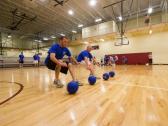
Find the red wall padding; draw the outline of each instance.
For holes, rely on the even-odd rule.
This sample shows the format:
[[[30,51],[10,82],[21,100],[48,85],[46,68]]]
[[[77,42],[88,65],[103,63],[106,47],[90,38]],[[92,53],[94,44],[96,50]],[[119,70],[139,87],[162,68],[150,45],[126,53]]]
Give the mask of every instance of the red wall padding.
[[[148,57],[150,53],[151,52],[148,52],[144,53],[136,53],[122,54],[108,55],[105,56],[113,56],[117,55],[118,57],[118,62],[117,60],[116,64],[122,64],[122,57],[125,56],[128,60],[127,64],[132,65],[138,64],[142,65],[146,65],[144,64],[149,63],[149,57]]]

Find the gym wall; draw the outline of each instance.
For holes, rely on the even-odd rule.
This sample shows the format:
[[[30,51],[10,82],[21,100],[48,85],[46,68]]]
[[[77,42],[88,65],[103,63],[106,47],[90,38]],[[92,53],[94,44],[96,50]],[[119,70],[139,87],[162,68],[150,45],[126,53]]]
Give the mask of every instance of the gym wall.
[[[139,36],[133,37],[129,37],[129,41],[130,41],[129,45],[118,46],[114,46],[114,41],[107,41],[98,43],[94,43],[91,45],[99,45],[100,50],[94,50],[92,53],[93,55],[97,57],[98,61],[99,60],[104,57],[105,54],[119,54],[130,53],[147,52],[152,52],[153,56],[153,63],[156,64],[168,64],[168,32],[161,32],[159,33],[154,33],[150,35]],[[74,46],[70,47],[71,52],[72,50],[73,55],[77,55],[80,51],[85,49],[87,45],[81,45],[77,46]]]

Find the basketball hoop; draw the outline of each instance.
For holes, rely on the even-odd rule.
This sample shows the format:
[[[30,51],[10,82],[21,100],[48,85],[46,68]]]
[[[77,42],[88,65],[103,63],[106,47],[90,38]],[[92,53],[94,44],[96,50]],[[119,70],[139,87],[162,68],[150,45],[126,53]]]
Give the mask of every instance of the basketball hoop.
[[[132,8],[133,2],[133,0],[131,0],[129,8],[129,11],[127,11],[127,15],[124,15],[124,2],[128,1],[126,0],[123,0],[116,2],[106,6],[103,8],[109,8],[109,7],[111,8],[114,19],[113,19],[115,22],[117,26],[119,35],[120,36],[116,37],[116,38],[115,46],[128,45],[129,43],[129,39],[128,41],[127,37],[125,37],[126,28],[128,20],[130,16],[130,12]],[[114,6],[116,6],[120,7],[121,13],[120,11],[120,16],[119,14],[118,16],[116,11],[115,13]]]

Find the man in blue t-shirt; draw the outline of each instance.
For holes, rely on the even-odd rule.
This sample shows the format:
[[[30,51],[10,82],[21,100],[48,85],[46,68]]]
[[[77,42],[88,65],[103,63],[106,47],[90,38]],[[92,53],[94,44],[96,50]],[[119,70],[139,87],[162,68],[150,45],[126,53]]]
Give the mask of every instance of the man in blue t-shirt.
[[[33,56],[35,68],[38,64],[38,55],[35,53],[36,54]]]
[[[40,66],[40,57],[38,53],[37,55],[38,67]]]
[[[67,74],[68,70],[69,70],[72,77],[73,81],[76,81],[76,79],[74,75],[74,70],[72,68],[72,64],[68,62],[63,62],[63,60],[62,60],[65,55],[68,56],[69,59],[77,64],[78,64],[76,60],[71,56],[71,53],[67,47],[68,41],[68,40],[65,36],[61,36],[59,40],[59,44],[56,44],[52,45],[48,52],[48,55],[45,61],[45,63],[48,68],[48,69],[56,71],[55,72],[55,78],[54,83],[58,88],[62,88],[63,86],[62,82],[59,80],[59,76],[60,72],[66,74]]]
[[[90,53],[92,50],[92,46],[88,45],[90,46],[87,46],[87,49],[81,52],[78,56],[77,61],[81,63],[79,64],[84,64],[82,65],[86,66],[86,68],[90,71],[90,75],[95,75],[94,71],[93,58],[92,54]],[[97,79],[100,79],[98,76]]]
[[[24,60],[24,56],[22,51],[21,54],[19,56],[19,64],[20,68],[23,67]]]

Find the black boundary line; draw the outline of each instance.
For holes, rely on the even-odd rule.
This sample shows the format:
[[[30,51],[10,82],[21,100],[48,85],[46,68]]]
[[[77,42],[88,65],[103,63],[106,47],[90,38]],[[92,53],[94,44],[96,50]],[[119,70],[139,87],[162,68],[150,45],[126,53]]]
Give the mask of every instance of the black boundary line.
[[[1,105],[7,102],[16,96],[22,91],[24,87],[23,84],[16,82],[12,82],[4,81],[0,81],[0,83],[13,83],[20,86],[20,89],[14,94],[10,97],[1,102],[0,101],[0,105]]]

